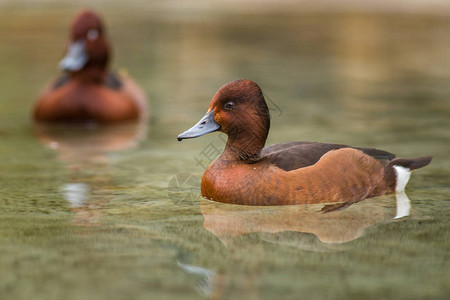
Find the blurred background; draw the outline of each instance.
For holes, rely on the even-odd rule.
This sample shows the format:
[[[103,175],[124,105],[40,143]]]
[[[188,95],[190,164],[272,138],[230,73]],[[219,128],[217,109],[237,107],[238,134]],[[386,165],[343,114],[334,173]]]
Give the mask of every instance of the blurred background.
[[[401,139],[430,139],[437,127],[443,129],[448,115],[448,86],[450,57],[447,33],[449,5],[444,1],[374,1],[364,4],[357,1],[319,1],[312,4],[307,1],[166,1],[91,1],[73,3],[69,1],[1,1],[1,40],[2,128],[22,126],[29,123],[29,111],[43,85],[58,74],[56,66],[63,54],[69,24],[73,17],[81,8],[90,7],[100,12],[106,22],[114,53],[112,67],[116,70],[127,70],[145,90],[150,98],[152,122],[173,126],[173,135],[187,126],[205,111],[209,101],[220,86],[236,78],[248,78],[258,82],[263,89],[284,111],[281,123],[296,119],[298,131],[306,125],[328,122],[351,120],[348,124],[352,136],[341,141],[350,144],[361,131],[375,130],[362,135],[377,139],[378,135],[388,132],[393,122],[402,123]],[[335,132],[317,130],[287,133],[283,140],[305,139],[310,140],[334,139]],[[179,129],[176,119],[187,125]],[[417,116],[425,117],[417,123]],[[427,119],[426,112],[434,113]],[[372,144],[380,145],[375,139]]]
[[[249,299],[296,298],[299,294],[330,299],[347,299],[362,296],[366,299],[407,299],[444,298],[450,294],[447,254],[449,237],[450,109],[450,2],[441,0],[315,1],[271,0],[193,1],[100,1],[48,1],[0,0],[0,257],[0,299],[147,299],[234,298],[244,295]],[[213,145],[221,151],[225,142],[216,134],[177,143],[176,136],[196,123],[204,114],[214,93],[224,84],[238,78],[252,79],[261,86],[272,108],[272,121],[268,144],[300,140],[332,142],[384,149],[403,157],[434,155],[432,164],[414,174],[407,189],[413,207],[410,219],[392,223],[391,213],[381,213],[373,220],[364,212],[352,238],[345,238],[346,251],[324,248],[322,229],[294,230],[292,225],[276,229],[252,225],[255,231],[265,232],[288,231],[309,232],[317,237],[263,236],[247,231],[241,237],[225,242],[220,229],[204,226],[207,216],[198,196],[199,181],[205,168],[218,153],[204,155],[204,150]],[[63,56],[70,23],[81,8],[94,8],[103,18],[113,50],[112,69],[130,74],[149,96],[149,122],[138,128],[121,129],[119,133],[101,132],[90,140],[67,130],[44,136],[32,123],[30,116],[33,105],[44,85],[58,75],[57,64]],[[395,200],[387,197],[360,207],[370,211],[395,210]],[[349,225],[337,217],[331,228]],[[272,212],[280,221],[286,212]],[[372,228],[361,238],[362,228]]]

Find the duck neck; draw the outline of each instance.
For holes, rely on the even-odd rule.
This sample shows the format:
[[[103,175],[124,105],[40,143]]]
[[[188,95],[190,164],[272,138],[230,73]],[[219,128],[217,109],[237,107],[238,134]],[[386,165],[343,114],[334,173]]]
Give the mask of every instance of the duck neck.
[[[80,81],[90,83],[103,84],[106,79],[107,72],[105,68],[98,66],[88,66],[79,71],[70,73],[71,77]]]
[[[241,133],[232,135],[228,134],[228,139],[222,157],[227,160],[231,160],[238,161],[251,164],[257,162],[261,159],[261,152],[264,147],[267,137],[268,133],[268,129],[259,132],[255,130],[251,130],[247,128]]]

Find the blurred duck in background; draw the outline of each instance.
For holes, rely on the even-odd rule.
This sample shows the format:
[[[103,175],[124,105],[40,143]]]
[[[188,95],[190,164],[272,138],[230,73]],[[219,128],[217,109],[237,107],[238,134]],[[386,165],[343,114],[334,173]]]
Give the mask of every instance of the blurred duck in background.
[[[108,124],[145,119],[147,115],[147,102],[145,94],[137,84],[128,76],[111,72],[107,69],[111,56],[111,50],[105,35],[105,29],[102,21],[96,13],[88,10],[84,10],[76,16],[70,28],[70,34],[65,57],[59,62],[59,68],[65,73],[45,87],[34,108],[33,117],[35,121],[51,123],[93,123]]]

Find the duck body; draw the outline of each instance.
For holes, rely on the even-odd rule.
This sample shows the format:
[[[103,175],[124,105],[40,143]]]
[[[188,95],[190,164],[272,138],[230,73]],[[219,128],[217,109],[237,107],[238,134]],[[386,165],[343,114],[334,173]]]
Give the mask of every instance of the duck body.
[[[98,15],[91,11],[83,11],[73,21],[67,48],[66,55],[59,65],[65,73],[48,85],[41,94],[34,108],[33,115],[34,120],[40,122],[50,122],[69,123],[78,122],[115,123],[140,119],[146,115],[146,98],[144,93],[130,77],[112,73],[107,69],[111,54],[110,48],[105,36],[103,24]]]
[[[146,109],[145,106],[146,99],[144,94],[131,78],[110,73],[100,82],[86,80],[82,78],[62,76],[50,84],[50,85],[41,95],[34,109],[34,120],[44,122],[64,122],[68,123],[79,122],[113,123],[136,120],[142,117]]]
[[[250,205],[279,205],[345,202],[352,203],[368,198],[403,190],[408,180],[411,171],[429,164],[431,157],[423,157],[410,159],[396,158],[394,154],[379,149],[351,147],[346,145],[309,142],[298,142],[278,144],[264,148],[270,124],[269,112],[260,88],[254,82],[247,80],[236,80],[222,87],[213,98],[207,114],[200,122],[187,131],[179,135],[178,139],[192,138],[214,131],[223,131],[229,136],[223,154],[206,169],[201,182],[202,197],[212,200],[227,203]]]
[[[393,192],[395,188],[395,175],[393,170],[385,167],[378,161],[360,150],[352,148],[339,148],[335,150],[327,151],[316,163],[293,169],[291,164],[287,170],[275,165],[269,154],[263,157],[258,162],[247,164],[234,161],[228,161],[225,157],[220,157],[208,167],[203,176],[201,186],[202,195],[207,199],[228,203],[252,205],[278,205],[312,203],[344,202],[355,202],[359,200]]]

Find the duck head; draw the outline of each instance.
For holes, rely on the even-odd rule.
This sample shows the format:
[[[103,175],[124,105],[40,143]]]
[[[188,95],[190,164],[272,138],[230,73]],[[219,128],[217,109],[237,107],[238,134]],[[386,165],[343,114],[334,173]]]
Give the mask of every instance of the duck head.
[[[72,74],[79,72],[90,67],[100,70],[105,70],[108,64],[110,55],[109,45],[104,35],[104,26],[99,16],[94,11],[85,10],[77,15],[71,25],[69,39],[66,54],[59,64],[59,68]]]
[[[198,123],[188,130],[178,136],[179,141],[186,139],[198,137],[211,132],[218,131],[227,134],[228,139],[224,153],[230,157],[251,163],[259,160],[259,155],[265,144],[270,126],[270,117],[269,110],[261,90],[259,86],[253,81],[244,79],[239,79],[226,84],[220,88],[213,98],[206,114]]]

